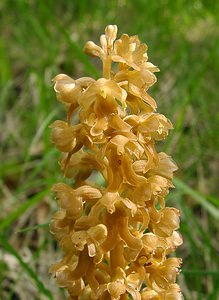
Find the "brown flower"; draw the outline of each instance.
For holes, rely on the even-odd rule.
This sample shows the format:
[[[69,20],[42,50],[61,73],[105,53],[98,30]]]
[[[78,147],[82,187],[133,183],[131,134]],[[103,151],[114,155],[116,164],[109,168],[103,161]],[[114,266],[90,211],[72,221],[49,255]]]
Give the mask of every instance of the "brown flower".
[[[87,77],[82,78],[75,80],[64,74],[59,74],[53,79],[54,85],[54,89],[57,95],[57,99],[66,103],[78,105],[77,102],[78,98],[87,87],[94,82],[94,79]]]
[[[106,27],[105,31],[105,35],[101,35],[100,39],[101,47],[96,45],[94,42],[90,41],[85,44],[84,48],[84,52],[92,56],[96,56],[100,58],[101,60],[108,59],[106,58],[110,55],[113,48],[113,44],[116,38],[117,34],[117,26],[115,25],[110,25]]]
[[[152,64],[148,62],[147,50],[148,48],[146,44],[142,44],[137,36],[133,36],[129,37],[127,34],[123,34],[120,39],[116,41],[114,47],[115,53],[112,57],[113,61],[123,63],[130,67],[131,67],[135,70],[139,71],[142,69],[148,69],[154,72],[160,70]]]

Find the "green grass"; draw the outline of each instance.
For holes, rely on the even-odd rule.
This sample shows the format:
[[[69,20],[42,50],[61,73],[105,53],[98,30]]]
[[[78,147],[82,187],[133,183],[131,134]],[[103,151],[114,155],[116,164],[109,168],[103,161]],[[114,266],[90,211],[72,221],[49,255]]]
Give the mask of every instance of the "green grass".
[[[54,1],[2,0],[0,4],[0,31],[0,120],[1,124],[0,147],[1,164],[0,169],[0,236],[0,299],[28,299],[31,294],[32,299],[61,299],[64,293],[56,287],[54,280],[50,280],[48,273],[49,265],[60,257],[55,242],[49,233],[47,225],[52,214],[56,209],[56,204],[49,192],[50,185],[62,179],[58,163],[59,153],[51,146],[49,125],[54,120],[63,118],[64,112],[56,100],[50,80],[58,73],[65,73],[75,78],[83,76],[99,77],[99,65],[81,51],[86,40],[97,40],[107,24],[118,24],[119,33],[138,34],[142,40],[148,44],[150,61],[159,66],[158,83],[151,89],[151,93],[158,103],[159,111],[167,116],[173,121],[175,129],[169,136],[165,143],[160,143],[159,148],[173,156],[179,167],[174,183],[176,187],[168,196],[168,203],[179,208],[182,214],[180,227],[185,243],[177,250],[177,255],[182,257],[184,262],[179,280],[186,300],[217,300],[219,296],[219,261],[218,257],[219,241],[218,221],[219,215],[218,177],[219,161],[219,141],[218,137],[219,121],[218,101],[219,47],[219,1],[188,1],[184,0],[166,1],[132,0],[114,1],[63,1]]]

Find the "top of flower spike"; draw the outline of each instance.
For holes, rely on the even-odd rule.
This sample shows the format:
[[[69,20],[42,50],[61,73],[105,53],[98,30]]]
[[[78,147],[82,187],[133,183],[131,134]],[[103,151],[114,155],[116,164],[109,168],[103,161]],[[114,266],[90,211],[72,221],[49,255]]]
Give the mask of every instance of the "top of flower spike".
[[[105,34],[101,35],[100,40],[101,47],[95,44],[94,42],[90,41],[87,42],[84,47],[84,52],[92,56],[96,56],[101,58],[102,59],[110,54],[111,54],[111,50],[113,49],[113,44],[116,38],[117,34],[117,26],[115,25],[108,25],[105,29]]]
[[[148,60],[147,51],[148,48],[146,44],[140,42],[138,36],[128,36],[127,34],[123,34],[120,39],[116,40],[117,32],[117,25],[108,25],[105,30],[105,34],[100,36],[100,41],[101,47],[97,45],[92,41],[88,41],[85,45],[84,52],[92,56],[96,56],[103,60],[108,56],[110,56],[111,60],[115,62],[122,63],[124,64],[126,68],[130,67],[138,71],[142,70],[147,69],[153,72],[160,71],[157,67],[147,61]]]
[[[147,45],[140,42],[139,38],[136,36],[128,36],[127,34],[123,34],[120,39],[116,39],[117,35],[117,25],[108,25],[105,30],[105,34],[101,35],[100,40],[101,47],[91,41],[87,42],[84,48],[85,53],[90,55],[99,57],[102,61],[103,65],[103,78],[101,78],[96,81],[92,78],[86,77],[75,80],[64,74],[60,74],[54,78],[54,86],[58,99],[66,104],[71,106],[72,111],[85,102],[85,97],[88,105],[92,104],[88,100],[95,95],[104,98],[107,96],[107,101],[111,96],[111,107],[118,99],[124,111],[127,105],[131,105],[134,111],[140,107],[148,112],[156,110],[157,106],[155,100],[146,92],[156,81],[156,77],[153,73],[160,70],[148,61],[147,50]],[[112,62],[117,63],[117,68],[112,71]],[[122,94],[122,100],[117,94],[118,89]],[[110,87],[107,90],[106,86]]]

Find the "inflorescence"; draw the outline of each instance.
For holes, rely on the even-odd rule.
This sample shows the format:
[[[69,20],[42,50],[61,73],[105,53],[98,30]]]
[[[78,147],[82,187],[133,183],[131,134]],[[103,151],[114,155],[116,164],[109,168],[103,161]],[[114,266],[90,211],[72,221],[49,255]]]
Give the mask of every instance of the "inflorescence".
[[[175,300],[182,299],[180,288],[175,282],[182,260],[170,255],[183,242],[180,234],[176,231],[179,227],[179,211],[175,208],[165,206],[165,197],[173,186],[172,181],[173,173],[177,168],[171,157],[163,152],[156,152],[155,142],[165,139],[169,130],[173,128],[171,122],[163,115],[155,112],[157,106],[155,100],[146,92],[156,81],[155,73],[160,70],[148,61],[147,45],[141,43],[138,37],[124,34],[117,40],[117,25],[108,25],[100,39],[101,47],[90,41],[85,44],[84,51],[89,55],[99,57],[103,66],[103,76],[97,80],[86,76],[75,80],[64,74],[60,74],[54,78],[54,87],[58,99],[67,108],[67,121],[56,120],[52,125],[52,140],[57,148],[63,153],[60,164],[65,176],[72,179],[72,186],[64,183],[55,184],[53,190],[56,194],[59,207],[52,220],[51,229],[64,253],[63,259],[51,266],[50,271],[54,273],[59,286],[67,288],[70,300],[107,299],[160,300]],[[104,184],[98,184],[101,180]]]

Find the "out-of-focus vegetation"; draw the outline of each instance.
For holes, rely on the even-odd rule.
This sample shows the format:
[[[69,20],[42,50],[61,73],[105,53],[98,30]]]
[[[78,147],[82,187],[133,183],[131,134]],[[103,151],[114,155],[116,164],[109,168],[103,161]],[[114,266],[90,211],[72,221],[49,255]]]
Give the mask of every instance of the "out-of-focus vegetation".
[[[82,49],[86,40],[96,40],[107,24],[118,24],[119,33],[138,34],[141,40],[149,45],[149,60],[160,68],[157,84],[151,89],[151,93],[158,103],[160,112],[169,117],[173,122],[175,129],[164,143],[158,146],[163,150],[172,155],[179,166],[175,181],[176,189],[171,192],[167,201],[181,210],[181,231],[185,241],[176,254],[184,260],[182,273],[178,279],[187,300],[219,300],[219,232],[218,228],[219,214],[218,186],[219,154],[219,112],[218,108],[219,52],[219,2],[211,0],[206,1],[166,0],[153,1],[145,0],[96,1],[92,0],[69,1],[35,0],[1,0],[0,5],[0,145],[0,168],[1,172],[0,187],[0,299],[8,300],[45,299],[57,300],[63,298],[63,291],[59,290],[48,274],[49,265],[60,257],[60,253],[50,233],[47,225],[52,214],[56,209],[56,204],[49,192],[51,185],[56,182],[64,180],[60,172],[58,162],[59,153],[51,146],[49,124],[55,119],[62,119],[64,115],[61,105],[56,102],[51,80],[57,73],[65,73],[73,77],[90,76],[98,77],[98,65],[83,54]]]

